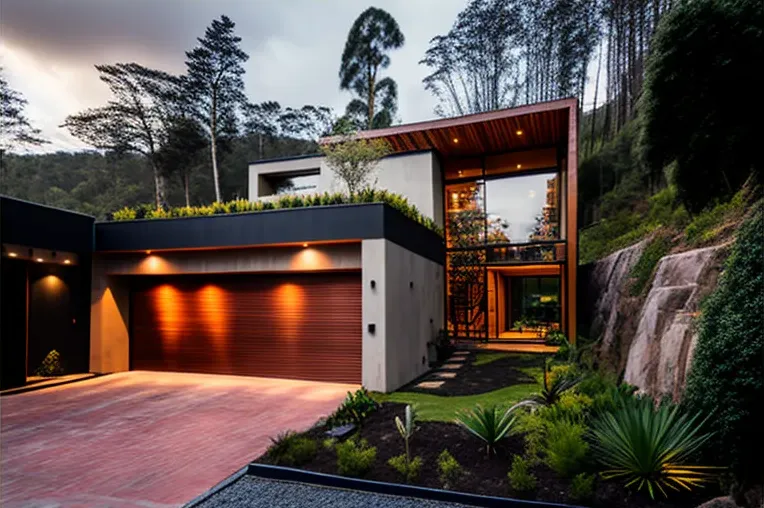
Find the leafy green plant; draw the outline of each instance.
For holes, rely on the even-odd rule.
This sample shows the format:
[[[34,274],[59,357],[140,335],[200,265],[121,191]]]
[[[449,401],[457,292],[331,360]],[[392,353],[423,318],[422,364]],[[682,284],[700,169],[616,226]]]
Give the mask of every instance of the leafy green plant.
[[[59,376],[64,374],[64,370],[62,365],[61,356],[56,350],[51,350],[46,356],[40,365],[35,371],[35,375],[45,377]]]
[[[546,333],[545,339],[545,344],[559,346],[565,343],[568,343],[568,339],[564,333],[558,330],[551,330]]]
[[[372,399],[368,391],[363,387],[354,392],[348,392],[345,399],[338,409],[327,419],[327,426],[335,426],[344,425],[350,423],[360,426],[366,418],[378,408],[377,402]]]
[[[388,464],[401,475],[407,483],[411,483],[417,479],[422,465],[422,459],[418,456],[411,459],[405,454],[402,454],[397,456],[393,457],[388,460]]]
[[[404,454],[406,469],[406,478],[408,482],[410,479],[410,475],[413,471],[411,462],[410,449],[410,439],[415,431],[416,429],[416,413],[410,404],[405,406],[405,422],[401,420],[397,415],[395,418],[395,424],[399,433],[404,440],[405,446],[405,454]],[[419,465],[416,468],[416,474],[418,474]]]
[[[593,497],[594,489],[595,476],[584,473],[580,473],[574,477],[571,482],[569,496],[573,501],[585,501],[590,499]]]
[[[551,422],[546,432],[545,440],[543,444],[544,462],[561,477],[570,477],[581,470],[588,451],[588,445],[584,440],[586,429],[583,424],[562,419]]]
[[[327,438],[322,441],[322,445],[324,449],[329,450],[335,449],[334,448],[337,443],[337,439],[335,438]]]
[[[681,488],[690,490],[712,479],[713,468],[688,464],[689,459],[709,440],[710,434],[701,434],[701,429],[707,418],[699,422],[700,414],[691,416],[665,404],[655,408],[652,399],[635,399],[612,413],[605,413],[592,423],[591,432],[595,456],[604,469],[601,474],[606,479],[624,479],[626,487],[633,487],[640,491],[646,489],[653,499],[657,490],[667,496],[666,487],[677,491]]]
[[[514,455],[511,468],[508,474],[509,483],[512,489],[519,493],[527,493],[532,491],[536,488],[537,480],[535,476],[530,471],[530,465],[528,461],[519,455]]]
[[[296,433],[292,431],[287,431],[271,439],[272,444],[267,451],[267,457],[276,465],[299,466],[309,462],[316,456],[318,446],[315,440],[309,438]]]
[[[764,400],[764,364],[761,353],[764,349],[764,320],[761,312],[764,307],[764,206],[760,200],[751,210],[750,217],[741,227],[715,291],[706,299],[701,308],[697,346],[690,369],[683,403],[691,413],[706,414],[714,412],[714,417],[708,421],[708,429],[714,433],[708,444],[707,454],[708,460],[718,464],[729,465],[741,490],[751,483],[758,483],[764,474],[764,458],[761,452],[764,448],[764,412],[761,405]]]
[[[672,244],[671,234],[658,232],[644,248],[638,261],[632,267],[630,271],[631,283],[629,288],[631,296],[638,296],[644,291],[654,272],[661,258],[668,254]]]
[[[462,466],[459,463],[451,454],[448,450],[443,450],[438,457],[438,468],[439,478],[444,488],[452,488],[459,480],[463,474]]]
[[[371,447],[365,439],[351,438],[336,445],[337,461],[339,475],[355,477],[362,477],[368,473],[376,459],[377,451],[376,447]]]
[[[456,422],[478,438],[485,442],[486,446],[486,454],[490,457],[491,453],[495,451],[496,444],[507,435],[514,426],[517,421],[516,415],[514,413],[518,405],[512,406],[504,412],[496,406],[483,407],[478,404],[474,409],[467,411],[457,413]]]
[[[542,386],[542,390],[528,399],[526,401],[538,405],[547,406],[555,404],[564,393],[573,388],[581,381],[582,377],[577,375],[573,376],[556,376],[552,374],[548,363],[545,367]]]

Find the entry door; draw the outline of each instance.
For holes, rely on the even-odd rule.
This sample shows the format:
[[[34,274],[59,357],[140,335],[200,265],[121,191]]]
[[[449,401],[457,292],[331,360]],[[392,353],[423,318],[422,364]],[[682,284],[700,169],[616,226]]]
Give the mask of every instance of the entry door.
[[[131,297],[131,369],[291,378],[322,381],[361,383],[361,276],[356,273],[252,275],[195,275],[160,278],[146,277],[135,280]]]

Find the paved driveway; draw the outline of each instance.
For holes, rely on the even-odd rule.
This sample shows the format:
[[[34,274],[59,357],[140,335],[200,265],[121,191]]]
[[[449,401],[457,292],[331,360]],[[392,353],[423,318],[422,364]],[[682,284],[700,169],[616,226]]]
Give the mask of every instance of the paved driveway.
[[[266,449],[272,436],[286,429],[304,430],[321,416],[330,413],[354,386],[349,385],[257,378],[166,373],[129,372],[115,374],[48,389],[0,398],[1,505],[5,508],[20,506],[85,506],[158,508],[187,502],[235,472]]]

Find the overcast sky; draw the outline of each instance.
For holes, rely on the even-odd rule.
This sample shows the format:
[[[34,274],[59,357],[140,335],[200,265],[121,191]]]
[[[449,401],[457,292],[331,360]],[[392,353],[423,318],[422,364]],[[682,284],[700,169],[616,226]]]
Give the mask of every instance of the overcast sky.
[[[213,18],[225,14],[233,19],[244,50],[250,55],[245,74],[246,94],[252,102],[275,100],[286,106],[299,107],[305,104],[326,105],[341,113],[351,96],[339,90],[338,70],[342,50],[352,22],[369,4],[355,0],[0,0],[0,63],[11,86],[22,93],[29,102],[26,114],[51,142],[44,150],[73,149],[84,146],[58,127],[68,115],[86,108],[103,105],[110,95],[106,86],[99,81],[94,64],[132,61],[176,73],[184,72],[184,52],[193,47]],[[446,33],[468,0],[379,0],[372,4],[390,12],[397,20],[406,38],[404,47],[391,53],[392,63],[387,72],[399,85],[399,116],[403,123],[432,119],[435,102],[421,84],[428,69],[418,64],[433,36]]]

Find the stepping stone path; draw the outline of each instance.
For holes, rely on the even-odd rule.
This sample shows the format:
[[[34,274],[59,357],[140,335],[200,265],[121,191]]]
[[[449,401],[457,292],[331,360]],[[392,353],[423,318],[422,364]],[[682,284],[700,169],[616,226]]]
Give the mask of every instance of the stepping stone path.
[[[416,385],[417,388],[430,389],[435,389],[439,388],[443,385],[445,381],[425,381]]]
[[[447,379],[454,379],[458,373],[454,372],[437,372],[433,374],[436,378]]]
[[[460,363],[446,363],[448,364],[444,364],[439,368],[442,370],[455,370],[459,369],[464,365]]]

